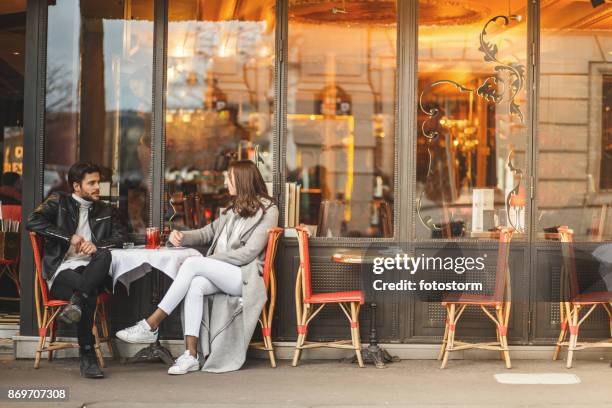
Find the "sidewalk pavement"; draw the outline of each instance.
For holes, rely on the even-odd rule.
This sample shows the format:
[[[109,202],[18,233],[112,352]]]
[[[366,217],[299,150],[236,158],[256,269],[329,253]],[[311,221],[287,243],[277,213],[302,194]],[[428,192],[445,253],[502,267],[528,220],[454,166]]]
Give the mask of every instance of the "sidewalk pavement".
[[[503,362],[491,360],[451,360],[447,369],[440,371],[438,361],[426,360],[407,360],[391,364],[386,369],[376,369],[372,365],[360,370],[355,364],[335,361],[305,361],[297,368],[291,367],[289,361],[281,360],[277,369],[270,368],[266,360],[250,359],[242,370],[233,373],[217,374],[197,372],[182,376],[171,376],[166,373],[167,368],[161,363],[122,364],[108,360],[105,379],[97,380],[82,379],[79,375],[78,361],[74,359],[60,359],[50,363],[44,359],[39,370],[34,370],[32,360],[0,360],[0,387],[55,386],[69,386],[70,401],[60,403],[11,403],[0,399],[0,407],[50,407],[55,406],[105,408],[207,407],[211,408],[278,407],[430,407],[612,407],[612,370],[607,361],[575,361],[575,368],[566,370],[563,361],[517,360],[511,370],[505,369]],[[494,376],[499,373],[551,373],[576,374],[582,383],[570,385],[509,385],[497,383]]]

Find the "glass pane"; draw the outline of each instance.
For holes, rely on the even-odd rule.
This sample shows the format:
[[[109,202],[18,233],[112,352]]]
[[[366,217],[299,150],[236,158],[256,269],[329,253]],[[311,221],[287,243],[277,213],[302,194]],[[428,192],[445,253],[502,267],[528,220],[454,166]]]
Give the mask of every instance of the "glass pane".
[[[26,0],[0,1],[0,144],[2,153],[0,159],[0,202],[3,230],[18,232],[22,230],[14,221],[21,220],[21,211],[23,184],[23,171],[24,135],[23,125],[25,56],[26,40]],[[19,318],[19,297],[18,278],[19,264],[11,265],[14,261],[19,262],[19,234],[3,234],[2,269],[0,276],[0,313],[3,317],[3,323]]]
[[[397,65],[396,38],[396,1],[349,1],[343,2],[289,1],[288,45],[287,133],[286,144],[287,186],[284,226],[293,226],[301,222],[312,227],[320,237],[393,237],[393,220]]]
[[[167,81],[165,187],[165,217],[170,228],[196,228],[205,225],[215,218],[218,209],[226,204],[229,197],[224,184],[224,173],[232,159],[250,159],[257,162],[271,193],[273,154],[275,23],[275,0],[253,0],[237,2],[218,0],[169,0]]]
[[[538,136],[538,158],[537,162],[538,190],[536,195],[538,231],[564,224],[574,230],[574,240],[591,241],[612,240],[612,18],[609,13],[602,13],[607,5],[594,8],[589,2],[570,2],[562,1],[541,8],[541,27]]]
[[[0,141],[2,148],[1,166],[0,201],[3,206],[10,205],[21,205],[23,144],[23,119],[25,53],[26,37],[26,0],[18,0],[10,2],[0,3],[0,56]]]
[[[68,168],[76,161],[91,161],[103,166],[103,182],[101,186],[101,195],[119,207],[132,232],[143,233],[148,222],[150,177],[150,140],[152,92],[153,18],[153,0],[117,0],[109,3],[96,0],[57,0],[48,4],[48,20],[45,135],[44,180],[44,196],[56,191],[71,191],[66,178]]]
[[[526,227],[526,193],[524,176],[526,163],[528,110],[525,91],[527,47],[526,1],[496,2],[478,0],[467,3],[456,2],[451,5],[419,1],[418,85],[417,170],[417,238],[431,238],[488,237],[498,226],[509,225],[523,232]]]

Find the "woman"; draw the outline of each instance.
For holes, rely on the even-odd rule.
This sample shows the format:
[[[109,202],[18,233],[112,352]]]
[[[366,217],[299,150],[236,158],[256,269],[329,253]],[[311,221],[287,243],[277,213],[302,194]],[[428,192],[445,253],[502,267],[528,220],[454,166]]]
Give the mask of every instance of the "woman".
[[[200,354],[207,358],[201,370],[215,372],[238,370],[244,362],[248,345],[266,297],[262,276],[268,230],[278,225],[278,210],[267,193],[263,178],[254,163],[247,159],[230,164],[227,182],[231,200],[229,205],[214,222],[201,229],[181,232],[173,230],[168,239],[173,246],[202,246],[210,244],[206,257],[190,257],[182,264],[175,279],[153,314],[133,326],[117,332],[117,338],[132,343],[151,343],[156,342],[160,323],[184,300],[183,321],[186,350],[169,370],[168,374],[183,374],[200,369],[200,357],[198,353],[198,339],[200,339]],[[213,295],[212,309],[209,313],[209,301],[204,301],[208,295]]]

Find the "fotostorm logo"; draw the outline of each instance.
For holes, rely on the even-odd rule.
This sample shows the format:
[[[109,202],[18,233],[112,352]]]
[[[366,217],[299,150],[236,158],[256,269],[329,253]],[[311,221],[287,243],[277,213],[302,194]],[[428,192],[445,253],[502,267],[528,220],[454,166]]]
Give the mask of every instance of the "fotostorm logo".
[[[418,257],[411,257],[406,254],[397,254],[393,257],[374,257],[372,272],[378,275],[382,274],[386,271],[395,270],[400,270],[408,272],[413,275],[419,271],[431,270],[440,271],[453,271],[460,276],[467,271],[477,270],[481,271],[485,269],[485,262],[486,254],[479,257],[442,257],[438,256],[432,257],[422,254]]]

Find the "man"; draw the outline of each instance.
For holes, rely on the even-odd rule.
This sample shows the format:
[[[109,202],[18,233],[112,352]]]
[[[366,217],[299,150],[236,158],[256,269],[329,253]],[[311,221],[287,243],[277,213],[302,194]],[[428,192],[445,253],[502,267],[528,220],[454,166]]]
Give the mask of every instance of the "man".
[[[12,172],[7,172],[3,174],[1,179],[2,183],[0,187],[0,201],[4,205],[21,205],[22,196],[21,193],[21,177],[18,173]]]
[[[75,163],[68,172],[68,181],[73,191],[72,194],[57,192],[51,194],[28,218],[26,228],[45,238],[43,265],[43,275],[49,286],[51,296],[56,299],[69,300],[70,304],[65,306],[58,318],[65,323],[77,323],[81,376],[88,378],[102,378],[103,374],[97,362],[94,348],[95,340],[92,333],[97,294],[104,289],[104,283],[108,276],[111,260],[109,247],[119,247],[125,240],[126,232],[113,207],[100,201],[100,168],[92,163]]]

